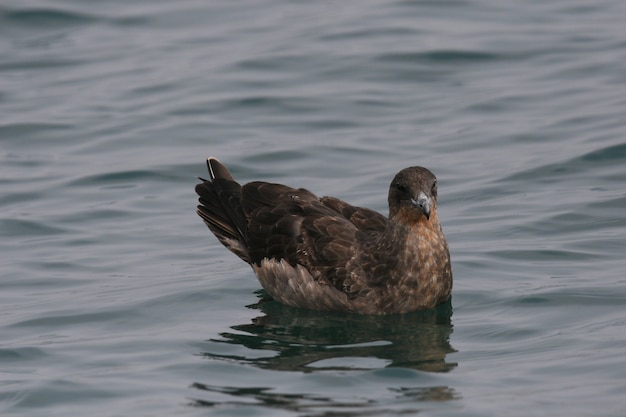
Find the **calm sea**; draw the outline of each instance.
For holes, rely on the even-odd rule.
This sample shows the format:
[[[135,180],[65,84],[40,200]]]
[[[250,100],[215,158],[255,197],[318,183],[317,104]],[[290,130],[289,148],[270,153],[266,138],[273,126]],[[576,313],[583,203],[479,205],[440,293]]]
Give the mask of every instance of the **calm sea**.
[[[614,0],[287,1],[283,0],[205,1],[152,1],[4,0],[0,6],[0,410],[1,416],[403,416],[624,416],[626,406],[626,1]],[[455,282],[451,306],[392,318],[303,311],[265,302],[250,268],[220,245],[196,215],[195,176],[206,176],[205,156],[217,155],[241,181],[262,180],[286,183],[387,213],[386,190],[393,175],[404,166],[426,165],[439,177],[440,217],[450,244]]]

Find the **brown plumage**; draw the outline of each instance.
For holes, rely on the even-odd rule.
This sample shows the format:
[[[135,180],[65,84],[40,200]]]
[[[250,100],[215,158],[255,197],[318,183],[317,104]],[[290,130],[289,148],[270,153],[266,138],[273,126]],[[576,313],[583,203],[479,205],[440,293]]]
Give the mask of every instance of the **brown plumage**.
[[[304,189],[296,189],[283,185],[256,181],[242,186],[236,182],[226,167],[212,156],[207,161],[210,178],[197,185],[196,191],[200,198],[197,213],[224,246],[251,265],[264,289],[277,301],[291,306],[321,310],[337,310],[368,314],[391,314],[431,308],[450,299],[452,284],[452,275],[448,246],[437,217],[437,188],[435,176],[424,167],[405,168],[395,176],[388,190],[389,218],[367,208],[355,207],[334,197],[318,197]]]

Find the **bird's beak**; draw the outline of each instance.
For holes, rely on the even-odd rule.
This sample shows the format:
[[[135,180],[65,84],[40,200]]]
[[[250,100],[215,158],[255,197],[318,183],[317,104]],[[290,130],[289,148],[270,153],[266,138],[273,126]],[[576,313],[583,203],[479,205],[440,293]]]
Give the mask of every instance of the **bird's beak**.
[[[423,212],[427,219],[431,218],[430,217],[431,209],[431,199],[424,192],[420,192],[417,198],[411,198],[411,203],[417,207]]]

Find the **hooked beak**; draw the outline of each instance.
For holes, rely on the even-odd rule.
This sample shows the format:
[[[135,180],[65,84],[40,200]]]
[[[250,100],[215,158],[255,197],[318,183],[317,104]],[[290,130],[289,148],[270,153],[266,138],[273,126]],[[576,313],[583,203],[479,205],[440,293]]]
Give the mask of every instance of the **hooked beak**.
[[[416,199],[411,197],[411,203],[420,209],[428,220],[430,218],[431,208],[431,200],[423,191],[419,193]]]

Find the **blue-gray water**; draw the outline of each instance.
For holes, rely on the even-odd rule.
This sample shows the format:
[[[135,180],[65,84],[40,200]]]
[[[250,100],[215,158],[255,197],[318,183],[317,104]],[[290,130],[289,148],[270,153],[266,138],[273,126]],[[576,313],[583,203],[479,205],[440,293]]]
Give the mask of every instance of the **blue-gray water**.
[[[623,416],[626,405],[626,7],[624,0],[476,1],[147,1],[7,0],[0,5],[0,406],[1,416],[372,416],[414,414],[438,416]],[[260,179],[286,183],[386,212],[386,190],[391,177],[402,167],[425,164],[439,176],[440,214],[451,248],[455,281],[451,308],[394,317],[371,317],[301,311],[269,302],[257,306],[259,286],[250,268],[221,246],[195,214],[195,176],[206,176],[205,156],[217,155],[243,182]]]

